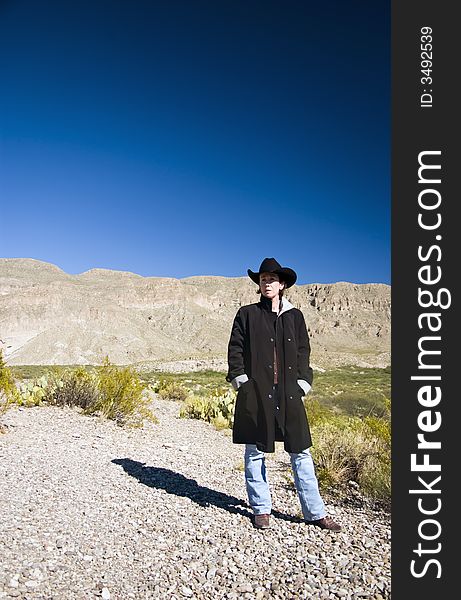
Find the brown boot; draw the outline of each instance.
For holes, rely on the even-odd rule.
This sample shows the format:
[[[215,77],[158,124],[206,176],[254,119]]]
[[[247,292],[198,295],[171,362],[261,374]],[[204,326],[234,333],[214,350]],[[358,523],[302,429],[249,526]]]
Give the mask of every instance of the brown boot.
[[[304,521],[308,524],[332,531],[338,532],[342,529],[340,525],[334,521],[330,516],[326,516],[321,519],[316,520],[312,521]]]
[[[256,514],[258,515],[254,515],[254,527],[260,529],[268,529],[270,526],[270,515],[268,514]]]

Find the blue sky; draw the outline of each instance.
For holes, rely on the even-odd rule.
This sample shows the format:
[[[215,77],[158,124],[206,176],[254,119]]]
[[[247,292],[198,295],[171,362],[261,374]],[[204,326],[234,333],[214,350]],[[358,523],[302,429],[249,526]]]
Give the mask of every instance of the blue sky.
[[[297,270],[299,283],[347,281],[390,283],[390,2],[313,2],[298,0],[167,0],[161,1],[81,0],[77,2],[8,0],[0,3],[0,193],[1,224],[0,257],[29,257],[50,262],[73,274],[97,267],[131,271],[145,276],[245,275],[248,267],[256,271],[265,255]]]

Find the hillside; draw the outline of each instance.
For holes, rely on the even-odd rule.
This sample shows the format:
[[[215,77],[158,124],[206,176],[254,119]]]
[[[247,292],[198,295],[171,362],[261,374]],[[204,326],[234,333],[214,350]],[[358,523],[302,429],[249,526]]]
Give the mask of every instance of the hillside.
[[[31,259],[0,259],[0,345],[9,364],[96,364],[107,354],[113,362],[120,364],[143,364],[147,366],[195,368],[201,365],[225,368],[226,350],[233,318],[239,306],[258,301],[254,286],[248,277],[230,278],[215,276],[198,276],[181,279],[140,276],[132,273],[100,269],[94,269],[78,275],[69,275],[54,265]],[[383,284],[357,284],[340,282],[331,284],[316,284],[296,285],[287,291],[287,297],[305,316],[311,340],[313,366],[319,368],[350,364],[361,366],[387,366],[390,362],[390,331],[391,287]]]

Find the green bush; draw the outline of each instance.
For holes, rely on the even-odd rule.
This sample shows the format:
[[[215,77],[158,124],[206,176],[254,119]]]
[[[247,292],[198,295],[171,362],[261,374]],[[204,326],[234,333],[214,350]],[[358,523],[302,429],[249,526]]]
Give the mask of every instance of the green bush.
[[[0,414],[5,413],[10,404],[18,401],[18,391],[16,385],[15,380],[11,371],[7,366],[3,358],[3,353],[0,349]]]
[[[340,424],[336,421],[324,422],[313,429],[314,445],[312,452],[316,465],[319,480],[324,486],[331,487],[346,483],[350,480],[358,481],[364,463],[369,455],[375,451],[373,441],[368,439],[360,429],[354,420],[349,423]]]
[[[306,397],[305,404],[314,444],[312,450],[320,486],[324,489],[342,493],[349,489],[348,481],[353,480],[359,484],[361,494],[389,503],[391,491],[391,423],[390,402],[387,398],[390,393],[390,369],[359,369],[355,367],[347,367],[316,374],[312,392]]]
[[[83,366],[78,368],[64,372],[62,377],[53,377],[46,391],[43,401],[51,405],[63,407],[64,406],[79,407],[86,410],[98,402],[98,379],[96,373],[87,371]]]
[[[156,419],[149,407],[150,401],[145,392],[147,385],[131,367],[125,367],[121,368],[111,364],[107,357],[97,372],[97,393],[96,400],[90,403],[83,411],[87,414],[93,414],[98,413],[121,424],[127,424],[133,426],[142,426],[144,419],[156,422]]]
[[[377,454],[369,460],[365,466],[361,479],[361,483],[365,492],[372,496],[390,501],[391,493],[391,400],[386,398],[385,405],[386,414],[381,418],[371,416],[364,419],[364,425],[368,430],[370,435],[378,440],[377,447]]]
[[[159,383],[155,386],[155,390],[161,398],[173,400],[178,401],[184,401],[188,395],[188,391],[182,384],[177,382],[173,380],[169,381],[161,379]]]
[[[156,422],[156,418],[150,408],[150,400],[146,392],[148,385],[142,381],[134,370],[128,367],[118,367],[110,363],[106,356],[101,367],[90,369],[83,367],[69,369],[51,370],[46,374],[32,381],[21,383],[15,400],[18,404],[28,406],[37,406],[43,404],[62,407],[67,406],[81,408],[85,414],[92,415],[97,414],[113,420],[122,425],[142,426],[144,420]]]
[[[312,429],[314,443],[312,453],[316,466],[319,483],[323,488],[346,488],[348,481],[352,480],[358,483],[363,493],[376,499],[389,502],[391,491],[390,420],[389,415],[383,417],[369,417],[362,419],[357,417],[335,416],[317,422]]]
[[[386,398],[385,401],[384,413],[382,417],[369,416],[364,419],[364,422],[372,434],[380,439],[384,449],[391,451],[391,400]]]
[[[307,415],[310,427],[313,427],[326,421],[334,416],[334,412],[323,404],[317,399],[311,399],[308,395],[304,401],[304,402]]]

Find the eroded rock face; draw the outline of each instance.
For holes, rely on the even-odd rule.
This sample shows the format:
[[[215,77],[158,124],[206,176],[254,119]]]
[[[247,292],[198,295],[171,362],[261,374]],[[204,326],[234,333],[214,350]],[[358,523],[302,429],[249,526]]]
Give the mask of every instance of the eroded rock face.
[[[213,276],[193,277],[182,279],[146,277],[124,272],[96,269],[77,275],[70,275],[53,265],[30,259],[0,259],[0,345],[9,364],[98,364],[106,354],[117,364],[145,363],[154,366],[164,362],[181,361],[187,365],[224,364],[232,321],[239,306],[258,301],[256,287],[247,277],[231,278]],[[295,286],[287,291],[286,297],[304,313],[310,334],[313,366],[326,368],[334,365],[387,366],[390,362],[390,317],[391,307],[390,286],[382,284],[356,284],[340,282],[332,284],[311,284]]]

